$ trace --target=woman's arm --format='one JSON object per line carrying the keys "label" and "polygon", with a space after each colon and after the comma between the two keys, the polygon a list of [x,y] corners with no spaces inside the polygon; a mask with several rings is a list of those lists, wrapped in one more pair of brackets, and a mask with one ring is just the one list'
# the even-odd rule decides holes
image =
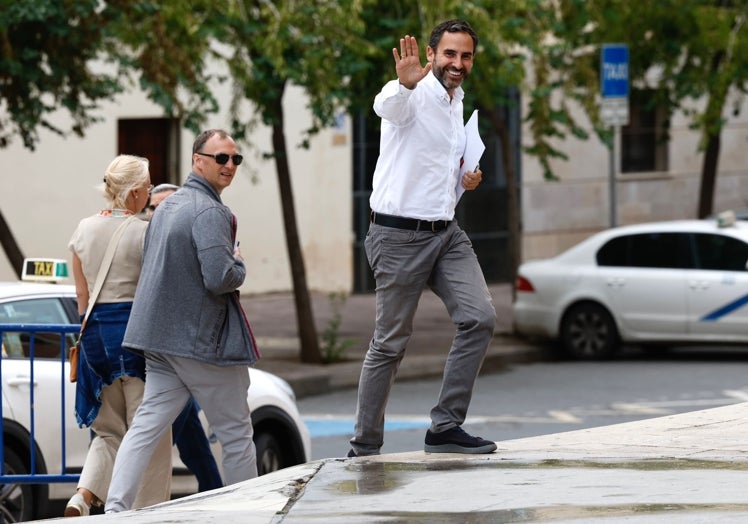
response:
{"label": "woman's arm", "polygon": [[78,309],[79,315],[84,315],[87,309],[89,300],[89,292],[87,282],[82,269],[82,265],[80,260],[76,253],[73,252],[72,256],[73,266],[73,274],[75,283]]}

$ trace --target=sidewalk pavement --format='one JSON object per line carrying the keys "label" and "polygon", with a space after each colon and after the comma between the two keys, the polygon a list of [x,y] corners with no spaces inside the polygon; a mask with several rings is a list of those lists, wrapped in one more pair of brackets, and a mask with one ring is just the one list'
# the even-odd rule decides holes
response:
{"label": "sidewalk pavement", "polygon": [[[498,442],[498,451],[487,455],[429,454],[422,451],[355,458],[330,458],[295,466],[248,481],[136,511],[87,517],[85,522],[126,522],[130,524],[232,522],[280,524],[351,524],[376,522],[419,523],[504,523],[547,522],[565,524],[744,523],[748,522],[748,402],[724,407],[583,430]],[[264,355],[258,367],[274,372],[289,381],[299,395],[316,394],[338,387],[356,387],[362,357],[373,327],[374,307],[372,294],[349,296],[342,313],[341,336],[356,340],[344,363],[323,366],[299,364],[292,296],[286,294],[243,298]],[[436,296],[424,294],[416,323],[416,331],[398,375],[399,379],[439,374],[452,336],[453,327]],[[498,317],[497,333],[484,365],[484,371],[513,361],[543,358],[542,352],[511,337],[510,286],[491,286]],[[333,316],[327,298],[315,295],[315,311],[320,332]]]}
{"label": "sidewalk pavement", "polygon": [[[375,316],[375,294],[353,294],[336,310],[329,296],[323,293],[311,293],[318,336],[324,339],[324,332],[339,313],[340,326],[337,333],[341,341],[351,342],[343,360],[333,364],[301,364],[294,299],[291,292],[243,297],[242,302],[254,332],[262,357],[256,367],[277,375],[289,382],[298,398],[320,394],[339,389],[357,387],[361,364],[373,332]],[[440,299],[430,291],[424,291],[414,322],[414,332],[397,375],[398,380],[438,377],[442,374],[445,360],[453,338],[455,329]],[[495,335],[486,355],[482,369],[483,373],[495,371],[511,363],[537,361],[547,357],[547,349],[528,344],[512,335],[511,286],[507,284],[495,284],[489,286],[497,316]]]}
{"label": "sidewalk pavement", "polygon": [[97,517],[86,517],[86,522],[111,522],[128,520],[128,524],[221,522],[331,524],[349,524],[379,522],[416,523],[497,523],[544,522],[576,524],[733,523],[748,523],[748,447],[745,436],[748,431],[748,402],[724,407],[609,426],[500,442],[496,453],[485,455],[430,454],[420,451],[359,458],[324,459],[286,469],[211,492],[199,494],[141,510]]}

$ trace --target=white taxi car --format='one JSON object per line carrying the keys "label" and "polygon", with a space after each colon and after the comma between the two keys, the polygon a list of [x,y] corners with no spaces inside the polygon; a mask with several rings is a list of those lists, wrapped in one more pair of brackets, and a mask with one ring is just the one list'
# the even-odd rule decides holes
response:
{"label": "white taxi car", "polygon": [[713,220],[668,221],[619,227],[599,232],[554,258],[525,262],[519,267],[516,285],[516,297],[513,307],[515,330],[517,334],[559,340],[564,350],[572,357],[583,359],[605,358],[614,355],[623,342],[644,345],[679,344],[748,343],[748,222],[731,220],[729,216]]}
{"label": "white taxi car", "polygon": [[[61,341],[61,333],[34,333],[34,357],[33,368],[29,359],[30,335],[26,332],[2,332],[2,358],[0,364],[2,379],[2,407],[4,474],[28,474],[31,470],[31,450],[33,445],[37,452],[34,458],[36,473],[53,475],[81,473],[90,439],[89,430],[78,428],[74,414],[75,384],[69,383],[69,364],[60,357],[74,341],[80,326],[74,286],[40,282],[0,282],[0,331],[3,324],[77,324]],[[311,458],[311,442],[309,432],[299,414],[291,387],[277,376],[250,367],[250,386],[248,400],[252,415],[260,474],[306,462]],[[44,517],[49,500],[68,499],[74,491],[75,483],[30,484],[16,483],[1,486],[0,513],[4,522],[19,522]],[[60,260],[27,260],[24,269],[24,278],[53,281],[68,275],[65,262]],[[196,480],[181,462],[174,446],[174,463],[173,495],[180,495],[197,492]],[[220,447],[201,414],[210,441],[220,468]],[[32,442],[32,419],[30,415],[30,395],[33,383],[34,421],[34,437]],[[63,469],[62,436],[64,436],[65,465]]]}

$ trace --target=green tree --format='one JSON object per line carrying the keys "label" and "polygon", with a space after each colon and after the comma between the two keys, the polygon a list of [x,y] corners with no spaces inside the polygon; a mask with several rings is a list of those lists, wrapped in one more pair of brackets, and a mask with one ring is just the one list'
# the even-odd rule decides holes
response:
{"label": "green tree", "polygon": [[[356,0],[302,0],[294,2],[272,2],[241,0],[232,4],[215,36],[230,49],[225,58],[229,66],[235,94],[232,104],[233,132],[237,138],[247,140],[258,120],[270,127],[272,150],[262,153],[275,161],[279,185],[286,242],[291,268],[302,362],[321,363],[323,359],[320,349],[307,282],[305,265],[299,239],[288,156],[289,146],[286,140],[283,98],[289,85],[302,87],[308,98],[312,122],[299,146],[308,147],[310,137],[332,124],[351,93],[348,84],[349,77],[365,64],[364,59],[371,46],[361,37],[364,28],[359,17],[363,2]],[[254,112],[248,118],[241,115],[241,103],[250,101]]]}
{"label": "green tree", "polygon": [[499,2],[484,2],[492,8],[481,8],[478,2],[461,2],[448,0],[424,2],[403,2],[395,0],[377,0],[363,10],[362,16],[366,24],[365,36],[378,50],[365,67],[358,70],[351,80],[352,93],[350,109],[351,113],[372,115],[372,101],[385,82],[396,77],[391,49],[398,46],[399,39],[406,34],[417,36],[423,63],[426,59],[426,50],[431,30],[443,20],[454,18],[465,18],[476,30],[481,40],[472,74],[463,86],[466,92],[465,109],[470,112],[475,108],[480,108],[482,126],[488,125],[501,139],[503,168],[506,176],[509,196],[510,254],[512,261],[519,261],[519,211],[516,181],[516,168],[513,164],[508,124],[504,119],[504,109],[509,104],[508,89],[519,85],[521,69],[514,58],[504,53],[504,49],[510,47],[508,42],[497,37],[500,30],[493,20]]}
{"label": "green tree", "polygon": [[[546,90],[549,97],[572,100],[580,104],[593,124],[594,132],[608,144],[613,134],[600,122],[598,105],[599,93],[599,60],[601,46],[610,41],[628,44],[630,57],[629,75],[632,88],[653,90],[655,96],[652,103],[664,108],[669,116],[680,110],[690,118],[692,127],[701,133],[700,150],[704,152],[697,215],[702,218],[711,214],[721,146],[721,136],[727,111],[740,114],[745,97],[748,78],[748,41],[746,37],[746,18],[748,7],[746,0],[663,0],[655,2],[629,2],[621,0],[563,0],[559,2],[532,1],[522,2],[546,10],[546,16],[535,10],[535,14],[543,23],[537,34],[537,46],[526,40],[523,45],[533,53],[534,90]],[[528,151],[538,155],[549,179],[553,176],[544,158],[562,156],[536,134],[539,128],[545,136],[562,138],[564,133],[547,135],[549,119],[560,123],[573,122],[570,112],[552,110],[549,99],[534,107],[531,101],[529,118],[535,142]],[[584,132],[575,124],[567,129],[577,136],[584,137]]]}
{"label": "green tree", "polygon": [[[169,113],[181,116],[189,128],[197,129],[205,108],[213,112],[219,108],[206,86],[211,78],[203,72],[206,61],[226,62],[234,95],[230,103],[232,133],[236,139],[256,148],[250,141],[250,134],[260,122],[271,129],[271,150],[259,152],[275,162],[296,310],[302,362],[319,363],[323,361],[307,282],[305,265],[299,237],[289,162],[289,146],[286,140],[283,98],[289,85],[301,87],[308,98],[312,122],[300,143],[290,146],[308,148],[310,138],[325,127],[329,127],[351,93],[347,83],[348,77],[365,63],[364,59],[371,48],[362,36],[362,25],[358,16],[363,4],[361,0],[332,1],[328,0],[308,0],[273,2],[258,0],[226,0],[199,5],[189,0],[175,0],[163,6],[143,1],[134,11],[127,0],[120,0],[122,16],[113,30],[129,48],[144,50],[138,62],[126,64],[142,71],[141,86]],[[150,15],[153,10],[162,15],[142,31],[127,32],[132,19]],[[248,102],[252,111],[245,117],[241,109]],[[148,42],[149,35],[153,35],[153,42]],[[180,102],[180,95],[188,99]]]}
{"label": "green tree", "polygon": [[[305,362],[321,362],[321,358],[296,222],[282,102],[288,84],[302,86],[309,98],[313,121],[300,147],[308,147],[310,137],[332,123],[345,98],[350,95],[346,79],[365,63],[362,59],[371,48],[362,35],[358,16],[363,4],[362,0],[274,2],[233,0],[173,0],[161,3],[144,0],[111,0],[103,3],[92,0],[78,2],[21,0],[10,3],[5,0],[0,18],[0,100],[7,106],[9,117],[0,123],[0,147],[17,133],[32,150],[38,140],[38,128],[46,128],[63,135],[70,133],[81,135],[96,118],[97,103],[115,96],[137,81],[152,100],[162,106],[168,115],[181,118],[187,127],[196,131],[207,114],[218,110],[218,104],[209,91],[210,80],[227,80],[206,74],[206,62],[226,62],[232,78],[235,96],[230,106],[237,112],[231,128],[238,140],[248,141],[250,132],[258,121],[271,127],[272,150],[263,153],[276,162],[302,349],[300,358]],[[20,275],[23,256],[5,222],[0,215],[0,241]],[[70,129],[56,128],[48,114],[65,107],[74,119]],[[256,112],[243,120],[239,109],[244,101],[250,101]],[[91,67],[97,61],[96,73]]]}
{"label": "green tree", "polygon": [[[80,0],[74,1],[0,0],[0,147],[6,147],[14,137],[19,137],[27,148],[34,150],[39,140],[39,130],[44,129],[62,136],[72,135],[83,136],[86,128],[101,118],[97,114],[99,102],[111,99],[137,81],[151,99],[163,106],[167,114],[181,118],[194,130],[206,113],[217,110],[217,104],[205,86],[208,79],[202,72],[208,41],[203,27],[205,13],[214,8],[216,2],[176,0],[160,5],[148,1],[114,0],[103,3],[96,0]],[[20,279],[24,256],[5,219],[0,212],[0,243]],[[70,123],[63,126],[53,114],[66,111]]]}
{"label": "green tree", "polygon": [[[77,1],[0,0],[0,102],[5,114],[0,117],[0,148],[17,134],[30,149],[36,145],[39,129],[80,135],[97,119],[96,106],[137,82],[171,116],[181,117],[187,126],[196,131],[205,116],[219,108],[208,87],[211,78],[204,67],[208,61],[226,61],[235,90],[233,133],[244,141],[259,122],[271,127],[272,150],[263,152],[276,163],[304,362],[317,362],[321,359],[296,224],[282,101],[288,85],[302,86],[308,97],[312,123],[300,145],[307,148],[309,138],[331,122],[343,103],[353,112],[370,111],[371,100],[384,81],[393,77],[390,50],[404,33],[415,34],[424,45],[431,27],[445,18],[466,18],[482,37],[475,68],[467,85],[466,107],[477,106],[500,140],[507,183],[512,269],[518,266],[520,229],[517,180],[507,125],[502,116],[509,89],[520,89],[529,109],[524,117],[531,133],[524,151],[537,157],[548,179],[554,179],[551,162],[566,156],[554,143],[569,135],[585,139],[590,133],[575,120],[572,105],[580,105],[592,123],[592,131],[607,143],[612,133],[600,123],[597,104],[599,88],[599,48],[609,41],[629,43],[632,85],[655,88],[669,111],[686,110],[703,136],[704,157],[699,217],[711,211],[725,109],[741,110],[748,74],[748,49],[744,37],[747,0],[664,0],[646,3],[617,0],[491,0],[414,2],[379,0],[269,2],[257,0],[176,0],[160,3],[145,0]],[[0,243],[20,274],[22,254],[0,214]],[[72,124],[65,130],[48,115],[62,108],[70,114]],[[247,100],[257,112],[244,119],[239,110]],[[694,100],[707,99],[705,110],[694,110]],[[653,82],[650,72],[659,73]]]}
{"label": "green tree", "polygon": [[[4,113],[0,117],[0,147],[6,147],[14,135],[18,135],[27,147],[33,149],[38,139],[38,128],[44,128],[59,133],[64,133],[48,116],[59,108],[67,109],[71,118],[70,131],[80,134],[93,120],[89,109],[95,100],[110,97],[119,90],[118,84],[112,76],[92,74],[88,67],[88,61],[95,58],[103,36],[99,24],[93,23],[96,1],[81,2],[75,6],[28,1],[3,0],[0,15],[0,103]],[[20,278],[24,256],[4,217],[0,213],[0,241],[11,264]]]}
{"label": "green tree", "polygon": [[[520,87],[528,109],[524,117],[529,129],[530,140],[524,145],[526,153],[537,157],[548,181],[556,178],[551,167],[552,159],[566,159],[566,155],[555,144],[570,136],[586,140],[593,133],[608,145],[612,139],[612,131],[601,122],[599,114],[599,71],[600,49],[607,42],[626,42],[630,50],[630,77],[632,87],[653,89],[658,95],[654,102],[665,107],[669,115],[679,110],[690,116],[693,128],[701,131],[701,148],[704,153],[697,215],[703,218],[711,213],[719,159],[720,137],[728,109],[737,114],[742,110],[748,76],[748,42],[745,37],[748,2],[744,0],[666,0],[655,2],[629,2],[621,0],[511,0],[496,2],[475,0],[471,2],[441,2],[432,6],[467,19],[474,25],[482,40],[470,88],[501,139],[509,190],[510,236],[510,255],[516,268],[519,261],[519,215],[513,183],[516,179],[511,165],[507,165],[505,124],[492,109],[503,103],[503,94],[510,85]],[[592,128],[575,116],[574,106],[581,107]],[[703,109],[697,104],[704,99]]]}
{"label": "green tree", "polygon": [[58,133],[64,132],[47,115],[59,108],[67,110],[72,120],[70,127],[73,132],[80,133],[92,120],[89,110],[93,101],[110,97],[121,89],[112,75],[90,73],[88,62],[97,57],[97,51],[103,39],[103,32],[96,19],[95,1],[83,1],[75,5],[27,1],[15,2],[4,0],[0,20],[0,92],[6,114],[0,120],[0,146],[6,146],[13,135],[19,135],[27,147],[33,148],[38,140],[37,128],[42,127]]}
{"label": "green tree", "polygon": [[577,40],[567,41],[554,37],[558,33],[574,37],[584,27],[586,19],[581,11],[576,16],[563,20],[563,12],[556,7],[557,3],[545,0],[470,1],[443,0],[439,2],[424,2],[418,7],[421,42],[427,42],[430,29],[445,18],[461,18],[467,20],[479,35],[480,41],[473,70],[465,85],[466,95],[465,108],[479,107],[482,123],[499,137],[502,166],[507,185],[508,249],[509,265],[513,277],[521,258],[521,224],[519,203],[518,170],[514,162],[509,124],[505,117],[507,108],[512,108],[515,103],[511,93],[518,89],[527,100],[528,113],[524,118],[530,128],[530,141],[524,147],[525,152],[537,157],[548,179],[555,179],[551,167],[551,159],[566,158],[565,154],[553,145],[553,140],[571,135],[586,139],[589,135],[573,118],[572,101],[592,110],[592,99],[579,90],[580,83],[590,84],[596,81],[596,70],[587,62],[575,62],[575,67],[569,67],[575,60],[572,52]]}
{"label": "green tree", "polygon": [[700,150],[704,152],[697,215],[701,218],[711,215],[721,147],[721,134],[725,124],[727,111],[738,115],[742,110],[748,83],[748,44],[746,20],[748,4],[745,0],[665,0],[647,3],[635,9],[629,4],[612,0],[599,0],[600,7],[599,26],[596,36],[598,42],[607,34],[630,44],[633,86],[654,89],[659,95],[656,102],[664,106],[670,114],[680,110],[690,117],[692,126],[701,132]]}

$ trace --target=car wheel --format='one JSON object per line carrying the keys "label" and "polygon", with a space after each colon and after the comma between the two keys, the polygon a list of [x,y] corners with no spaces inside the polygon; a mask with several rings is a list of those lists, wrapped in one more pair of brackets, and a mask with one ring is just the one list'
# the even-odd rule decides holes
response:
{"label": "car wheel", "polygon": [[[32,520],[34,507],[33,500],[33,487],[29,484],[2,484],[0,487],[0,514],[2,522],[20,522]],[[13,450],[6,448],[4,451],[4,466],[6,475],[19,474],[28,474],[26,466]]]}
{"label": "car wheel", "polygon": [[274,436],[268,432],[263,432],[255,435],[254,439],[256,448],[257,459],[258,475],[263,475],[283,468],[283,461],[282,452],[280,444]]}
{"label": "car wheel", "polygon": [[619,345],[617,330],[613,319],[606,309],[596,303],[583,303],[574,306],[563,316],[561,327],[561,339],[565,352],[569,355],[577,359],[587,360],[607,358],[615,354]]}

